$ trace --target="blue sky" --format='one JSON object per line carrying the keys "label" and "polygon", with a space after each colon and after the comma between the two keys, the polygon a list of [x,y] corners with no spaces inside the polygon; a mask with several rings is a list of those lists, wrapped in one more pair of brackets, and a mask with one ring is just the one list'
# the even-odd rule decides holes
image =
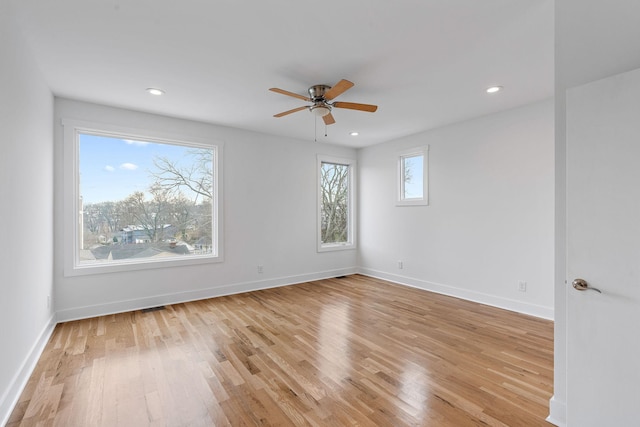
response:
{"label": "blue sky", "polygon": [[79,134],[80,190],[84,204],[122,200],[135,191],[141,191],[145,192],[153,180],[149,172],[154,169],[153,158],[157,156],[166,157],[172,159],[193,158],[185,155],[191,148],[183,146],[121,139],[113,137]]}

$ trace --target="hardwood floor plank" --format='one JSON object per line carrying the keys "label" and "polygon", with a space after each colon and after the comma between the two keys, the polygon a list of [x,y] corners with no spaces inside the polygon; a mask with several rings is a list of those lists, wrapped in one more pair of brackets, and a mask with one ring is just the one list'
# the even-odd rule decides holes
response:
{"label": "hardwood floor plank", "polygon": [[357,275],[340,279],[333,279],[167,306],[165,310],[123,313],[58,324],[9,421],[8,427],[39,425],[73,426],[350,426],[544,426],[552,391],[553,371],[553,322]]}

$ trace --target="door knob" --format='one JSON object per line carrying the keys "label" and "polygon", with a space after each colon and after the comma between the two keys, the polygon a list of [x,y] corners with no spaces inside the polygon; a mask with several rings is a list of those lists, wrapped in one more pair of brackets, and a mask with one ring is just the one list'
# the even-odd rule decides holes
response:
{"label": "door knob", "polygon": [[597,291],[595,292],[602,293],[599,289],[592,287],[589,286],[587,281],[583,279],[580,278],[576,278],[572,283],[574,289],[581,291],[590,290]]}

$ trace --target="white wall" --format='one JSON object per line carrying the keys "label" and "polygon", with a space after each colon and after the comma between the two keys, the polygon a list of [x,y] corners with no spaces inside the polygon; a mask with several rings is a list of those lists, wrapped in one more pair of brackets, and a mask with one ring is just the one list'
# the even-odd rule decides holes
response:
{"label": "white wall", "polygon": [[[354,149],[323,144],[279,138],[257,133],[57,98],[55,104],[55,250],[56,254],[54,274],[58,319],[65,320],[244,291],[356,272],[356,250],[320,253],[316,249],[316,154],[357,158]],[[157,129],[168,133],[224,141],[224,151],[224,262],[222,263],[64,278],[62,266],[63,236],[62,200],[64,191],[62,176],[62,118],[101,122],[138,129]],[[258,274],[257,267],[264,265],[264,273]]]}
{"label": "white wall", "polygon": [[[553,318],[553,295],[554,145],[554,111],[552,99],[543,102],[499,113],[363,149],[359,153],[360,189],[360,240],[359,265],[363,273],[500,307],[549,318]],[[429,206],[415,207],[395,207],[397,180],[397,155],[403,150],[429,144]],[[518,291],[518,281],[527,281],[527,293]],[[404,268],[400,270],[397,263],[403,260]]]}
{"label": "white wall", "polygon": [[53,185],[53,153],[52,132],[53,98],[38,69],[15,22],[7,2],[1,1],[0,6],[0,146],[0,191],[1,197],[0,220],[2,243],[0,247],[0,269],[2,276],[0,283],[0,338],[3,344],[0,353],[0,425],[4,424],[29,375],[54,325],[53,309],[47,307],[47,297],[52,294],[53,233],[52,226]]}

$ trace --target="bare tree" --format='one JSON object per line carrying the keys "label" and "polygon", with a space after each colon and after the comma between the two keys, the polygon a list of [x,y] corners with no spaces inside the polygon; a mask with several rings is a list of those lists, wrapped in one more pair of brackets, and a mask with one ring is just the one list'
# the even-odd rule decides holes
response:
{"label": "bare tree", "polygon": [[187,189],[195,193],[194,205],[199,197],[212,199],[213,187],[212,175],[213,161],[213,150],[209,149],[192,149],[187,152],[196,159],[187,166],[181,166],[175,161],[170,160],[165,157],[156,157],[153,162],[158,171],[150,173],[156,178],[156,183],[168,190],[175,191]]}
{"label": "bare tree", "polygon": [[151,196],[151,200],[147,201],[143,192],[138,191],[127,197],[124,201],[129,215],[134,221],[135,225],[142,227],[151,242],[158,242],[164,238],[164,226],[168,223],[169,215],[168,215],[171,202],[169,191],[156,183],[149,188],[149,193]]}
{"label": "bare tree", "polygon": [[83,212],[83,222],[85,226],[90,233],[98,233],[100,228],[100,217],[99,208],[92,204],[88,204],[84,206]]}
{"label": "bare tree", "polygon": [[[180,239],[187,241],[196,241],[202,238],[210,242],[211,238],[213,187],[213,159],[214,153],[212,149],[190,149],[187,154],[193,158],[185,167],[182,162],[162,157],[158,157],[153,160],[156,170],[150,173],[156,180],[157,185],[174,195],[173,204],[172,222],[178,229]],[[184,193],[194,195],[192,199],[186,197]]]}
{"label": "bare tree", "polygon": [[322,200],[321,211],[321,241],[324,243],[331,243],[346,242],[348,238],[349,198],[349,166],[329,163],[323,163],[321,169],[321,196]]}
{"label": "bare tree", "polygon": [[192,202],[181,193],[179,193],[171,199],[171,202],[168,207],[168,217],[170,222],[176,229],[176,237],[184,241],[190,241],[192,236],[193,226],[192,222],[193,216]]}
{"label": "bare tree", "polygon": [[94,243],[100,235],[104,239],[111,240],[117,233],[120,228],[120,220],[122,217],[119,212],[119,203],[107,201],[103,202],[90,204],[85,205],[83,210],[85,230],[84,236],[86,244]]}
{"label": "bare tree", "polygon": [[413,178],[413,171],[409,162],[407,162],[406,158],[403,158],[402,162],[404,171],[404,184],[408,184],[412,182]]}

